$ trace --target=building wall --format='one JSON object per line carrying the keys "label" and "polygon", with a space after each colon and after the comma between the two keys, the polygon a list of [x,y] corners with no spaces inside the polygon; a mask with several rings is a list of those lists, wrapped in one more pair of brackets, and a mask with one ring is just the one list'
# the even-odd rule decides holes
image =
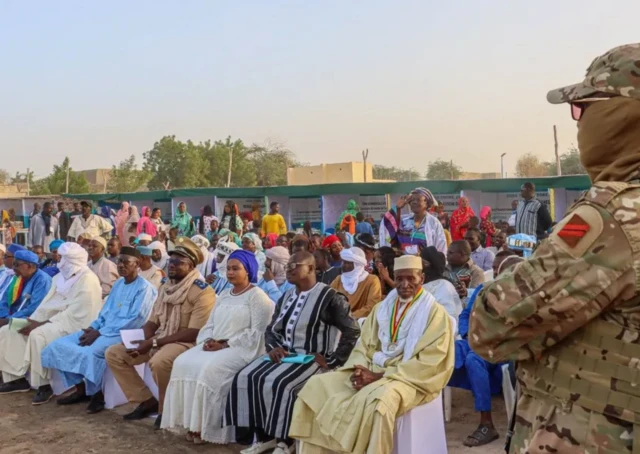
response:
{"label": "building wall", "polygon": [[[344,183],[360,183],[364,182],[364,172],[365,166],[363,162],[347,162],[345,163],[339,163],[323,164],[315,166],[300,167],[287,169],[288,185],[308,185],[321,184]],[[373,175],[373,167],[370,163],[366,165],[367,178],[367,182],[374,182]]]}
{"label": "building wall", "polygon": [[500,179],[501,177],[500,173],[491,172],[487,173],[467,172],[462,172],[459,179],[463,180],[486,179]]}

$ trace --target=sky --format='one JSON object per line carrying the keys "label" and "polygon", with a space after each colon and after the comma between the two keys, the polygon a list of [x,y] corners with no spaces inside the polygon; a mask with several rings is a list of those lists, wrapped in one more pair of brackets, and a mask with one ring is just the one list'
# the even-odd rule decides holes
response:
{"label": "sky", "polygon": [[553,160],[553,124],[557,125],[560,153],[575,144],[576,127],[566,106],[552,106],[546,102],[547,90],[581,81],[589,62],[612,47],[636,41],[640,1],[617,0],[615,8],[602,8],[602,3],[591,0],[537,1],[462,0],[453,2],[387,0],[315,1],[244,0],[240,2],[203,0],[171,1],[0,1],[0,167],[13,173],[30,167],[41,178],[68,155],[75,170],[109,167],[135,153],[141,163],[143,153],[165,134],[194,142],[238,137],[248,144],[279,141],[295,152],[299,160],[312,164],[361,160],[361,150],[369,148],[369,162],[425,170],[429,162],[438,159],[452,160],[467,171],[500,172],[500,154],[505,153],[506,174],[511,175],[518,157],[530,151],[545,160]]}

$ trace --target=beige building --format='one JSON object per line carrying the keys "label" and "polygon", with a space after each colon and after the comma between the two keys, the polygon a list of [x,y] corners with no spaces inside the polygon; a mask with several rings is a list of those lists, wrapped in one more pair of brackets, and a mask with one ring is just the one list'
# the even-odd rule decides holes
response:
{"label": "beige building", "polygon": [[311,166],[291,168],[287,168],[287,179],[288,185],[309,185],[322,184],[345,183],[382,182],[388,182],[392,180],[373,180],[373,166],[367,162],[366,167],[364,162],[347,162],[343,163],[322,164],[315,166]]}
{"label": "beige building", "polygon": [[462,180],[486,179],[500,179],[501,177],[500,173],[492,172],[487,173],[467,172],[461,172],[459,179]]}
{"label": "beige building", "polygon": [[111,169],[91,169],[89,170],[78,171],[77,173],[83,174],[89,183],[91,192],[96,192],[100,193],[107,192],[107,184]]}
{"label": "beige building", "polygon": [[9,198],[18,198],[22,197],[27,196],[26,183],[22,184],[16,184],[0,185],[0,199]]}

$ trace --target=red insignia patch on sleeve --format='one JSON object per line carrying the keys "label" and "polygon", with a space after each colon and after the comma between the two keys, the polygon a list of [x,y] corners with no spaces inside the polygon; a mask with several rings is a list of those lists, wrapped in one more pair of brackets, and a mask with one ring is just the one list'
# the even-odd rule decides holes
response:
{"label": "red insignia patch on sleeve", "polygon": [[583,218],[576,214],[574,214],[569,221],[557,234],[558,237],[563,240],[566,244],[572,248],[574,248],[580,241],[590,230],[590,226]]}

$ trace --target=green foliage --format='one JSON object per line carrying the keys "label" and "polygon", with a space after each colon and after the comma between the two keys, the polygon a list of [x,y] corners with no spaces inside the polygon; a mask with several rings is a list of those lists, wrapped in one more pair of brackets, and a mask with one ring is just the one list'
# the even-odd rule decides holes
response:
{"label": "green foliage", "polygon": [[458,180],[462,172],[461,167],[449,161],[439,159],[434,161],[429,162],[426,175],[427,179],[432,180]]}
{"label": "green foliage", "polygon": [[84,174],[80,173],[74,172],[70,166],[70,159],[66,157],[61,165],[54,165],[52,173],[47,177],[31,182],[31,195],[58,195],[66,192],[66,185],[67,169],[69,169],[69,193],[73,193],[77,194],[90,192],[90,186]]}
{"label": "green foliage", "polygon": [[8,171],[4,169],[0,169],[0,184],[9,184],[11,180],[11,177]]}
{"label": "green foliage", "polygon": [[152,190],[197,187],[207,186],[206,167],[206,161],[202,153],[202,145],[196,145],[189,141],[184,143],[175,139],[175,136],[165,136],[153,145],[152,149],[144,153],[145,162],[144,169],[152,175],[148,183],[148,188]]}
{"label": "green foliage", "polygon": [[523,155],[517,160],[516,165],[515,173],[517,177],[540,177],[549,175],[549,163],[541,161],[539,157],[530,152]]}
{"label": "green foliage", "polygon": [[113,166],[107,181],[107,187],[109,192],[133,192],[145,189],[147,183],[152,176],[149,171],[137,168],[135,156],[131,155],[128,159],[122,160],[118,166]]}
{"label": "green foliage", "polygon": [[231,159],[231,187],[247,187],[256,185],[256,169],[253,162],[248,158],[248,151],[242,140],[238,139],[232,142],[231,137],[227,137],[224,141],[218,140],[211,145],[208,141],[203,144],[202,154],[206,162],[207,169],[206,176],[206,183],[202,186],[221,187],[226,187],[227,185],[229,170],[229,159]]}
{"label": "green foliage", "polygon": [[[579,150],[573,145],[569,150],[560,156],[560,162],[562,175],[574,175],[587,174],[580,160]],[[556,162],[547,162],[548,175],[555,176],[557,175]]]}
{"label": "green foliage", "polygon": [[405,169],[393,166],[391,167],[380,165],[373,165],[373,178],[379,180],[408,181],[417,181],[423,179],[421,174],[413,169]]}

